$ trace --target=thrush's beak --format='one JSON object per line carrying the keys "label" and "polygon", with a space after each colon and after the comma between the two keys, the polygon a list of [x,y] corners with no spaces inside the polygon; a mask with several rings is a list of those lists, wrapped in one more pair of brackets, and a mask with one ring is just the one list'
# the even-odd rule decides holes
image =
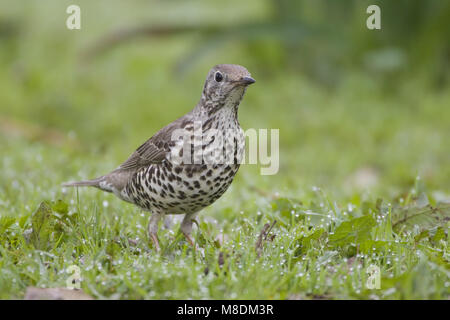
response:
{"label": "thrush's beak", "polygon": [[249,85],[255,83],[256,81],[251,77],[242,77],[240,81],[241,83],[245,85]]}

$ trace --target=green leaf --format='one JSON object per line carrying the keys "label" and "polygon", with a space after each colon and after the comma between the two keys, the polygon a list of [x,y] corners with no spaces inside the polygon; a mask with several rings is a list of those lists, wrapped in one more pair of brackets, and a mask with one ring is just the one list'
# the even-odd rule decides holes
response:
{"label": "green leaf", "polygon": [[355,218],[349,221],[345,221],[338,226],[333,234],[331,234],[329,238],[330,244],[337,246],[344,246],[353,243],[359,242],[369,238],[371,230],[377,224],[371,215],[366,215],[361,217]]}
{"label": "green leaf", "polygon": [[427,230],[425,230],[421,232],[414,237],[414,239],[416,243],[420,242],[420,240],[427,238],[428,238],[429,234],[429,231]]}
{"label": "green leaf", "polygon": [[32,228],[32,232],[30,238],[31,242],[35,248],[43,250],[47,248],[53,228],[52,225],[52,210],[50,204],[46,201],[42,201],[38,209],[33,213],[31,220]]}
{"label": "green leaf", "polygon": [[446,238],[446,235],[444,229],[442,227],[438,227],[432,239],[433,242],[437,243],[441,240]]}
{"label": "green leaf", "polygon": [[68,204],[61,200],[57,200],[57,201],[53,203],[51,207],[53,211],[64,215],[67,215],[69,211],[69,207]]}
{"label": "green leaf", "polygon": [[25,226],[29,217],[28,213],[27,215],[24,215],[19,218],[18,221],[19,226],[23,229]]}
{"label": "green leaf", "polygon": [[366,240],[361,242],[360,245],[360,252],[365,254],[370,253],[374,249],[377,251],[385,251],[392,247],[392,243],[388,241],[380,240],[377,241],[368,239]]}
{"label": "green leaf", "polygon": [[445,203],[439,203],[435,206],[427,205],[424,207],[420,207],[416,205],[405,207],[396,208],[392,213],[394,222],[393,225],[394,230],[399,230],[402,226],[404,230],[410,229],[415,225],[419,225],[423,228],[430,229],[437,227],[444,227],[450,219],[450,205]]}
{"label": "green leaf", "polygon": [[303,238],[301,241],[304,248],[310,248],[313,241],[315,241],[319,240],[319,239],[324,232],[324,229],[319,229],[315,231],[315,232],[308,236]]}
{"label": "green leaf", "polygon": [[0,234],[1,234],[5,233],[8,228],[13,224],[14,224],[16,220],[15,219],[14,217],[6,216],[2,216],[4,217],[0,217]]}
{"label": "green leaf", "polygon": [[311,248],[314,243],[316,243],[325,231],[325,230],[321,228],[314,231],[314,232],[307,236],[302,236],[298,238],[296,242],[297,246],[296,251],[296,255],[301,255],[299,254],[304,253],[310,248]]}

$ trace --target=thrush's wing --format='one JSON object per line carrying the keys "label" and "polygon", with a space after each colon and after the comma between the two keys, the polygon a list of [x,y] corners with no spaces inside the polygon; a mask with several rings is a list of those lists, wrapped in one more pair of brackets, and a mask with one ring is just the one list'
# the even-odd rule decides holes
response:
{"label": "thrush's wing", "polygon": [[172,140],[172,134],[175,130],[184,128],[188,123],[192,123],[191,115],[189,112],[188,114],[176,120],[160,130],[153,136],[139,147],[126,161],[119,166],[117,170],[134,170],[152,164],[159,164],[166,158],[168,153],[170,153],[171,147],[175,144]]}

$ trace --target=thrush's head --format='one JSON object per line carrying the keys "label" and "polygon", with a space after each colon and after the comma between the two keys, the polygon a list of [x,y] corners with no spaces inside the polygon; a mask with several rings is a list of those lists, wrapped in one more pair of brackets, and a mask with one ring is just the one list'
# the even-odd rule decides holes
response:
{"label": "thrush's head", "polygon": [[213,67],[209,72],[204,86],[202,99],[206,101],[208,105],[214,104],[216,109],[219,106],[232,106],[237,107],[242,98],[247,86],[255,82],[251,75],[245,67],[239,65],[227,64],[220,64]]}

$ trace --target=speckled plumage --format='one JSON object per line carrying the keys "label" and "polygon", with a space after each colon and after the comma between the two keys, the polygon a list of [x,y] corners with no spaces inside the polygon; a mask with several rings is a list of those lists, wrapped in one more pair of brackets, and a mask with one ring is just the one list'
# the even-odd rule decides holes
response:
{"label": "speckled plumage", "polygon": [[[187,238],[192,243],[190,236],[193,220],[197,212],[216,201],[229,187],[238,169],[244,150],[245,142],[244,135],[237,118],[238,108],[247,86],[255,81],[244,67],[236,65],[217,65],[209,71],[200,100],[194,109],[182,117],[174,121],[159,131],[142,145],[122,164],[109,174],[93,180],[68,183],[64,186],[93,186],[108,192],[112,192],[120,198],[152,213],[149,225],[149,234],[158,250],[159,246],[156,235],[159,220],[166,214],[186,214],[180,228]],[[175,136],[181,132],[181,137]]]}

